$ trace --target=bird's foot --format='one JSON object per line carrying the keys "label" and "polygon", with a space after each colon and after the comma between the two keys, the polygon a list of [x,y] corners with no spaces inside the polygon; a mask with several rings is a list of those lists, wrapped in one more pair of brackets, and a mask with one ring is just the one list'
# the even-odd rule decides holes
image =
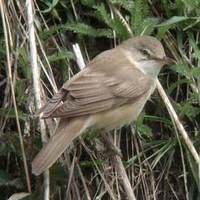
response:
{"label": "bird's foot", "polygon": [[106,146],[106,148],[105,153],[110,157],[112,157],[116,155],[122,157],[122,155],[121,151],[117,146],[113,145],[114,146]]}
{"label": "bird's foot", "polygon": [[106,148],[105,153],[106,153],[110,156],[118,155],[118,156],[122,157],[122,154],[120,148],[119,148],[115,145],[111,139],[106,133],[102,133],[101,136],[102,134],[102,138],[104,142],[104,143],[106,146]]}

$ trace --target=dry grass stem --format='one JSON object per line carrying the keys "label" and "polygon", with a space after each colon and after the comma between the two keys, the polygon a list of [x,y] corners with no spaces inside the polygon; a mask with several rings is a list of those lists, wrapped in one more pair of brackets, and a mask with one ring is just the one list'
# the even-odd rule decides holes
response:
{"label": "dry grass stem", "polygon": [[136,198],[131,185],[130,181],[128,177],[125,169],[121,159],[117,154],[114,158],[115,164],[117,169],[120,176],[120,179],[123,183],[123,185],[127,195],[127,199],[130,200],[136,200]]}
{"label": "dry grass stem", "polygon": [[184,140],[185,143],[193,156],[195,160],[198,165],[198,166],[200,170],[200,158],[195,148],[188,135],[179,119],[177,115],[168,98],[162,87],[158,79],[157,81],[157,88],[159,92],[159,93],[163,100],[165,104],[170,115],[170,116],[175,123]]}
{"label": "dry grass stem", "polygon": [[23,162],[25,171],[26,179],[27,184],[28,192],[31,193],[31,186],[29,174],[28,169],[26,156],[24,146],[22,133],[20,124],[19,119],[18,111],[16,101],[15,95],[15,91],[13,81],[11,66],[10,58],[11,60],[11,58],[9,46],[10,46],[9,43],[10,40],[8,40],[8,32],[6,23],[5,18],[4,2],[5,1],[1,0],[0,3],[1,14],[3,26],[5,42],[6,46],[7,65],[8,72],[8,76],[11,89],[12,99],[14,107],[16,119],[17,126],[19,137],[21,150],[22,152]]}
{"label": "dry grass stem", "polygon": [[75,54],[76,58],[77,65],[79,66],[80,70],[81,70],[85,67],[85,63],[81,52],[79,44],[75,43],[77,44],[73,44],[73,50]]}
{"label": "dry grass stem", "polygon": [[[33,3],[31,0],[27,0],[26,2],[27,14],[28,23],[29,37],[30,55],[31,67],[33,83],[33,87],[35,100],[36,109],[38,110],[42,105],[41,96],[40,77],[40,70],[38,66],[37,59],[37,52],[35,36],[34,20],[33,13]],[[46,170],[44,174],[44,200],[49,200],[50,196],[50,185],[49,170]],[[42,142],[44,143],[48,142],[46,140],[46,136],[45,125],[44,120],[40,119],[39,118],[40,130],[41,130]]]}
{"label": "dry grass stem", "polygon": [[109,4],[113,10],[116,15],[121,19],[128,32],[130,36],[130,37],[134,37],[134,35],[129,25],[126,21],[123,16],[118,9],[111,4]]}

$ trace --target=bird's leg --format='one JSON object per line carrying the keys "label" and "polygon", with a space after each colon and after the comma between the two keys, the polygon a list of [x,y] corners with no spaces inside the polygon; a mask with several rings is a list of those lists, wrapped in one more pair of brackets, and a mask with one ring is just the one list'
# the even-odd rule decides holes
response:
{"label": "bird's leg", "polygon": [[136,129],[137,128],[135,122],[133,122],[130,124],[131,130],[133,135],[135,135]]}
{"label": "bird's leg", "polygon": [[117,155],[121,157],[122,157],[122,155],[121,151],[113,142],[109,135],[108,134],[107,135],[105,131],[101,131],[101,135],[104,143],[105,143],[107,149],[111,154],[111,155],[115,154],[113,155]]}

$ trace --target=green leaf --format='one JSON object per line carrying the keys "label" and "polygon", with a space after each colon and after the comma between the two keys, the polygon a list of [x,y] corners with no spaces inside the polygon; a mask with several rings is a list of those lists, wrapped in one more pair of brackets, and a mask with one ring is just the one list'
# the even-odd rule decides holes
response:
{"label": "green leaf", "polygon": [[[0,116],[11,118],[14,118],[15,120],[16,116],[15,113],[14,108],[0,108]],[[26,114],[20,111],[18,111],[18,113],[19,119],[25,121],[27,116]]]}
{"label": "green leaf", "polygon": [[190,95],[190,96],[187,101],[187,102],[195,105],[195,104],[198,105],[199,103],[199,94],[197,93],[193,93],[191,94]]}
{"label": "green leaf", "polygon": [[141,137],[145,137],[144,136],[148,138],[151,138],[152,136],[152,132],[151,128],[143,123],[145,115],[143,114],[145,113],[141,113],[136,122],[136,125],[137,131]]}
{"label": "green leaf", "polygon": [[130,36],[126,27],[123,20],[117,16],[116,15],[114,19],[112,19],[110,15],[107,11],[104,4],[99,5],[101,6],[95,6],[96,11],[96,15],[99,20],[102,21],[109,27],[116,32],[119,38],[126,39],[130,37]]}
{"label": "green leaf", "polygon": [[8,135],[9,134],[2,134],[4,135],[0,136],[0,141],[3,141],[1,142],[0,143],[0,156],[4,156],[8,154],[9,153],[16,152],[15,149],[15,148],[11,141],[13,140],[9,138]]}
{"label": "green leaf", "polygon": [[192,83],[192,81],[187,79],[182,79],[178,80],[171,84],[169,88],[168,87],[167,92],[168,96],[170,96],[173,91],[177,89],[177,87],[183,84],[188,84]]}
{"label": "green leaf", "polygon": [[24,49],[26,48],[20,48],[19,51],[19,64],[21,65],[20,70],[22,70],[22,72],[25,78],[31,80],[31,73],[29,61],[29,57],[26,50]]}
{"label": "green leaf", "polygon": [[16,91],[16,96],[18,104],[18,105],[23,104],[25,104],[28,96],[27,95],[25,92],[25,91],[27,87],[27,82],[29,82],[25,79],[20,79],[16,81],[16,85],[15,89]]}
{"label": "green leaf", "polygon": [[196,68],[192,68],[191,71],[191,75],[198,79],[200,79],[200,67],[194,67]]}
{"label": "green leaf", "polygon": [[177,63],[176,65],[172,65],[170,68],[174,71],[178,73],[183,76],[187,77],[191,75],[190,74],[191,71],[187,64],[183,63]]}
{"label": "green leaf", "polygon": [[199,114],[200,114],[200,108],[198,107],[196,107],[187,102],[185,103],[184,103],[181,107],[179,115],[181,117],[186,116],[191,120]]}
{"label": "green leaf", "polygon": [[142,26],[143,28],[142,27],[143,30],[141,35],[150,35],[154,30],[155,26],[159,23],[159,19],[157,18],[146,18],[143,22]]}
{"label": "green leaf", "polygon": [[99,4],[101,5],[98,5],[94,7],[96,10],[95,15],[96,13],[97,18],[101,21],[102,21],[109,26],[112,20],[110,15],[107,11],[104,4]]}
{"label": "green leaf", "polygon": [[1,45],[0,52],[0,59],[4,59],[6,55],[5,41],[4,38],[0,38],[0,47]]}
{"label": "green leaf", "polygon": [[200,193],[200,182],[199,178],[200,179],[199,175],[199,171],[198,166],[190,152],[187,150],[186,151],[187,161],[188,161],[190,169],[191,169],[192,173],[194,179],[196,184],[199,191]]}
{"label": "green leaf", "polygon": [[166,144],[159,149],[156,153],[157,153],[157,155],[152,163],[152,167],[153,169],[165,154],[171,152],[169,151],[174,150],[174,147],[177,141],[175,139],[174,141],[170,141],[166,142]]}
{"label": "green leaf", "polygon": [[79,33],[80,34],[89,36],[94,37],[106,37],[110,38],[114,37],[112,35],[112,31],[108,29],[95,29],[92,27],[86,24],[80,23],[72,23],[70,24],[66,24],[60,29],[62,30],[66,30],[71,31],[75,33]]}
{"label": "green leaf", "polygon": [[173,16],[173,17],[157,25],[157,27],[165,26],[169,26],[182,22],[186,20],[196,20],[200,18],[198,17],[192,17],[178,16]]}
{"label": "green leaf", "polygon": [[125,26],[123,20],[118,17],[115,18],[115,19],[111,21],[110,26],[113,30],[115,30],[119,38],[122,38],[124,40],[129,38],[130,36],[130,35],[126,27]]}
{"label": "green leaf", "polygon": [[3,185],[5,186],[6,185],[12,180],[11,177],[7,172],[0,169],[0,186],[4,186]]}
{"label": "green leaf", "polygon": [[50,12],[57,4],[59,1],[60,0],[52,0],[52,3],[51,3],[47,1],[44,2],[48,5],[48,8],[40,12],[46,13]]}
{"label": "green leaf", "polygon": [[48,37],[57,33],[61,33],[67,31],[69,31],[80,34],[80,35],[84,35],[94,37],[104,37],[111,38],[113,37],[112,30],[108,29],[101,28],[97,29],[93,28],[93,27],[83,23],[66,23],[61,25],[50,27],[50,29],[49,30],[45,29],[41,34],[40,36],[44,39],[50,38]]}
{"label": "green leaf", "polygon": [[149,14],[149,9],[147,0],[135,0],[134,2],[134,6],[132,11],[131,20],[131,27],[132,29],[135,33],[135,35],[140,35],[145,31],[146,27],[145,20],[148,18]]}
{"label": "green leaf", "polygon": [[119,6],[123,8],[131,13],[132,13],[132,10],[134,6],[134,1],[126,0],[110,0],[110,2],[114,5]]}
{"label": "green leaf", "polygon": [[196,43],[195,38],[194,40],[194,35],[190,32],[189,31],[188,36],[190,44],[192,47],[194,51],[194,55],[193,53],[194,57],[195,58],[196,58],[200,60],[200,50]]}
{"label": "green leaf", "polygon": [[52,178],[51,177],[51,181],[52,185],[60,186],[66,184],[66,182],[64,180],[68,179],[67,178],[66,174],[65,169],[60,163],[55,163],[52,167],[50,171],[50,174]]}
{"label": "green leaf", "polygon": [[165,37],[166,33],[170,28],[170,26],[161,26],[163,27],[158,27],[158,32],[156,37],[161,40],[162,39]]}
{"label": "green leaf", "polygon": [[74,61],[75,57],[74,54],[72,52],[65,49],[65,50],[60,51],[62,52],[57,52],[50,56],[48,56],[49,63],[50,62],[56,62],[62,60],[69,59],[73,59]]}
{"label": "green leaf", "polygon": [[[93,168],[94,166],[94,162],[92,161],[81,161],[80,164],[81,167],[84,168]],[[102,160],[95,160],[95,163],[99,166],[100,166],[105,162]]]}
{"label": "green leaf", "polygon": [[142,138],[143,136],[144,138],[144,136],[148,138],[152,138],[152,131],[150,127],[146,125],[142,124],[139,126],[137,126],[137,132],[139,132]]}
{"label": "green leaf", "polygon": [[135,162],[138,158],[138,156],[142,156],[142,153],[139,153],[139,154],[132,157],[126,161],[126,167],[130,167],[132,164],[133,166]]}
{"label": "green leaf", "polygon": [[93,0],[81,0],[81,2],[84,6],[93,7],[95,3],[95,1]]}
{"label": "green leaf", "polygon": [[161,122],[169,125],[172,125],[172,122],[169,120],[165,118],[157,116],[148,115],[144,115],[144,120],[153,121]]}

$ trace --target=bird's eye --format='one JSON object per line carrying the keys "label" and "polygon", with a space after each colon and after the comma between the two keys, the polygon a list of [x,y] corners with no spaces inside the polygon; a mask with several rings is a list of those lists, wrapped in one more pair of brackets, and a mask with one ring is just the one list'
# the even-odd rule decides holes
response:
{"label": "bird's eye", "polygon": [[148,49],[142,49],[140,50],[143,55],[147,58],[149,58],[152,54],[150,50]]}

